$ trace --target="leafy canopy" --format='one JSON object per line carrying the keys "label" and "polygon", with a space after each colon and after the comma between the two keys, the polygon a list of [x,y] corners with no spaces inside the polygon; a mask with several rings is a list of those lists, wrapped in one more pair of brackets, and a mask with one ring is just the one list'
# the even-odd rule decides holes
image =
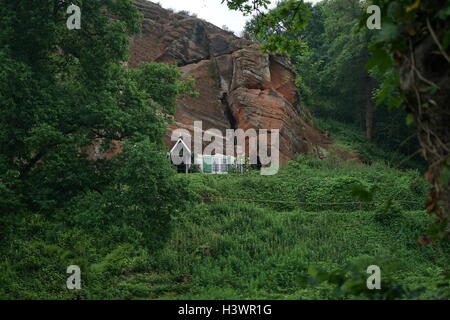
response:
{"label": "leafy canopy", "polygon": [[[50,216],[61,209],[69,214],[81,211],[88,217],[115,212],[117,219],[128,214],[135,217],[140,227],[145,228],[167,220],[171,212],[168,202],[176,205],[181,199],[175,191],[181,187],[171,183],[172,170],[168,168],[162,138],[166,132],[167,125],[165,115],[174,113],[177,95],[184,93],[195,94],[193,80],[181,81],[181,74],[175,67],[154,63],[144,64],[141,68],[133,69],[125,66],[131,36],[139,32],[141,16],[131,0],[118,1],[80,0],[72,2],[82,9],[82,25],[80,30],[67,30],[66,18],[67,1],[46,1],[38,6],[33,0],[15,1],[0,0],[0,143],[0,224],[23,212],[44,212]],[[122,154],[110,160],[93,156],[94,145],[101,144],[101,154],[115,152],[119,141],[122,145]],[[87,199],[93,199],[104,207],[85,206]],[[137,176],[137,170],[142,170],[142,174]],[[68,206],[73,209],[65,211]]]}

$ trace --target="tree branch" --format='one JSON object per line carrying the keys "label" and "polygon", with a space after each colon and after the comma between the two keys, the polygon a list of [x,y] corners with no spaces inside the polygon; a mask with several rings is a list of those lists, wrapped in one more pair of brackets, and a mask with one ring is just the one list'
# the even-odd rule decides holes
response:
{"label": "tree branch", "polygon": [[426,22],[427,26],[433,39],[437,46],[438,46],[439,50],[446,60],[450,63],[450,58],[445,51],[442,46],[439,40],[432,27],[429,19],[427,17]]}

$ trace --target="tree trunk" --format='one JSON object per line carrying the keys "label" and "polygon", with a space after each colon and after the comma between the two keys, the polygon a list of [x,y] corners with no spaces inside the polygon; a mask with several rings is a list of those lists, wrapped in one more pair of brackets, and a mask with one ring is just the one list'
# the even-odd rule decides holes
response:
{"label": "tree trunk", "polygon": [[441,227],[430,240],[437,238],[449,239],[450,221],[450,185],[448,179],[443,179],[445,171],[450,169],[450,60],[447,53],[443,52],[432,35],[432,32],[439,33],[438,38],[442,39],[443,31],[448,30],[449,24],[447,20],[447,27],[428,25],[429,35],[425,37],[409,37],[409,48],[398,62],[400,66],[401,88],[405,95],[409,111],[413,114],[418,130],[418,136],[424,158],[427,160],[429,166],[426,175],[427,180],[433,185],[427,205],[427,209],[430,214],[435,214],[438,219],[437,225]]}
{"label": "tree trunk", "polygon": [[366,135],[368,142],[372,142],[373,138],[374,118],[374,105],[372,99],[372,90],[373,88],[371,79],[369,79],[368,82],[366,96],[366,115],[365,119],[366,127]]}

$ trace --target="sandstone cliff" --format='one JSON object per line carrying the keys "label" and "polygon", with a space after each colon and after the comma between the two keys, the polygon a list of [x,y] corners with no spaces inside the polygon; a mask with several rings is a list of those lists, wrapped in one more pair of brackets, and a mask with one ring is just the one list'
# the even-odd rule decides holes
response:
{"label": "sandstone cliff", "polygon": [[[256,45],[249,41],[240,38],[209,23],[197,18],[163,9],[159,5],[143,0],[134,1],[144,15],[142,33],[134,38],[130,50],[130,67],[136,67],[142,62],[152,61],[175,64],[183,71],[184,77],[194,77],[200,93],[199,97],[181,97],[170,129],[183,128],[193,131],[193,121],[203,120],[203,131],[214,127],[225,133],[226,129],[232,128],[249,129],[280,129],[280,158],[282,162],[292,159],[296,154],[313,152],[317,153],[330,146],[330,141],[320,132],[306,123],[297,110],[300,100],[295,84],[295,73],[288,59],[282,56],[269,54],[261,54]],[[166,141],[169,147],[173,144],[168,135]]]}

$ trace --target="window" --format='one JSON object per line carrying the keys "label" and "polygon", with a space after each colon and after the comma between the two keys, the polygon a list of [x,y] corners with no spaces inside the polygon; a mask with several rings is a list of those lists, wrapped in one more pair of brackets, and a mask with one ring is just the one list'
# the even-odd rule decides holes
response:
{"label": "window", "polygon": [[220,173],[220,164],[216,159],[214,162],[214,173]]}
{"label": "window", "polygon": [[223,156],[222,161],[221,168],[221,172],[223,173],[227,173],[228,171],[227,159],[226,156]]}

